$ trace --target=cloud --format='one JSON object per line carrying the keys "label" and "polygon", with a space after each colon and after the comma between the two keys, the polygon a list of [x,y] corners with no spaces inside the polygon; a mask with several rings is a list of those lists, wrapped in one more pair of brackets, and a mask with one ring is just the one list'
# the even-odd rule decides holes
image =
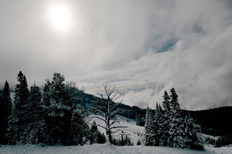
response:
{"label": "cloud", "polygon": [[[0,78],[3,82],[7,79],[15,83],[18,71],[22,70],[27,76],[29,83],[37,82],[43,84],[45,78],[51,78],[54,72],[59,72],[65,75],[67,80],[76,81],[79,86],[84,86],[89,93],[95,93],[101,89],[103,82],[108,82],[117,86],[126,104],[135,105],[142,107],[148,106],[155,107],[156,102],[162,103],[163,91],[174,87],[179,94],[181,106],[187,109],[203,109],[227,105],[231,105],[232,96],[231,65],[232,54],[231,50],[232,30],[232,5],[230,1],[186,1],[182,0],[174,1],[135,1],[131,0],[127,1],[77,1],[69,0],[64,2],[60,1],[48,1],[30,2],[26,1],[2,2],[0,16],[0,50],[1,54],[0,61],[1,74]],[[68,7],[72,13],[72,26],[67,32],[59,32],[53,29],[48,21],[46,13],[50,6],[54,5],[58,2]]]}

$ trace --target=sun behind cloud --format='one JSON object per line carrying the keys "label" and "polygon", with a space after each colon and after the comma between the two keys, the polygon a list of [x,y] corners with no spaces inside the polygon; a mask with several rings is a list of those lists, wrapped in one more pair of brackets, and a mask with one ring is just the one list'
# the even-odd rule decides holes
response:
{"label": "sun behind cloud", "polygon": [[51,8],[49,14],[50,12],[50,18],[52,25],[56,28],[60,30],[64,30],[69,28],[71,20],[71,16],[70,12],[67,7],[61,6],[55,6]]}

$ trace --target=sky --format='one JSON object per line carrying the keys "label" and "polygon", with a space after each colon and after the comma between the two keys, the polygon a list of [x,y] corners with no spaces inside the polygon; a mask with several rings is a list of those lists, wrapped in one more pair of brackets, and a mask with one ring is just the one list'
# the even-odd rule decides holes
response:
{"label": "sky", "polygon": [[101,90],[103,83],[109,83],[117,88],[125,104],[138,106],[144,108],[148,105],[154,109],[156,102],[162,103],[164,90],[170,91],[173,86],[179,96],[179,103],[183,109],[194,110],[206,109],[232,105],[232,1],[228,0],[176,0],[172,1],[166,0],[148,0],[144,1],[134,0],[100,0],[96,1],[90,0],[19,0],[0,0],[0,82],[4,83],[6,79],[13,86],[17,81],[16,77],[19,71],[26,75],[29,87],[34,83],[43,86],[46,78],[52,78],[54,72],[60,73],[65,76],[66,80],[76,82],[79,88],[83,87],[87,93],[95,94]]}

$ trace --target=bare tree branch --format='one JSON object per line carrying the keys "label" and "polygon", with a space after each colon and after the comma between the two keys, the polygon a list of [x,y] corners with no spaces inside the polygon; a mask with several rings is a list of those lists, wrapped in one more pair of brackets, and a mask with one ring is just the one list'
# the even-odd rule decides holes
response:
{"label": "bare tree branch", "polygon": [[116,114],[121,113],[123,113],[124,110],[117,108],[122,102],[122,99],[120,102],[116,103],[115,102],[118,98],[119,100],[120,95],[116,93],[116,89],[117,90],[115,87],[111,87],[111,85],[106,83],[103,83],[103,87],[104,93],[98,93],[98,94],[100,97],[100,99],[98,99],[93,103],[91,108],[97,113],[102,115],[104,117],[95,116],[93,117],[105,122],[105,126],[99,125],[97,126],[104,128],[106,131],[107,142],[111,144],[112,144],[112,133],[114,133],[118,131],[120,131],[120,129],[119,129],[116,131],[112,132],[111,130],[113,129],[122,128],[126,128],[126,126],[115,126],[113,125],[120,122],[120,120],[116,115]]}
{"label": "bare tree branch", "polygon": [[107,130],[107,128],[103,126],[100,125],[96,125],[103,128]]}
{"label": "bare tree branch", "polygon": [[92,118],[90,119],[96,118],[105,122],[107,122],[105,119],[101,118],[98,116],[94,116],[89,118]]}

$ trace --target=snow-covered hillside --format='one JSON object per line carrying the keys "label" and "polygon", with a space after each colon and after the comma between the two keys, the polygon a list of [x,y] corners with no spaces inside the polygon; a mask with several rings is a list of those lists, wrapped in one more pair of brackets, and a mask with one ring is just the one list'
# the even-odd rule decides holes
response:
{"label": "snow-covered hillside", "polygon": [[[124,131],[122,132],[129,137],[134,145],[136,145],[138,140],[140,140],[142,142],[144,134],[144,127],[140,126],[137,126],[135,120],[127,118],[122,116],[118,116],[118,119],[120,119],[120,123],[114,125],[126,126],[126,128],[124,128],[120,129]],[[90,123],[91,125],[94,120],[98,126],[98,123],[100,125],[105,126],[104,122],[96,118],[92,119],[91,120],[89,123]],[[113,133],[114,138],[120,139],[119,138],[121,137],[122,131],[119,131],[114,134]],[[105,130],[103,128],[99,127],[98,128],[98,130],[101,132],[105,133]]]}

